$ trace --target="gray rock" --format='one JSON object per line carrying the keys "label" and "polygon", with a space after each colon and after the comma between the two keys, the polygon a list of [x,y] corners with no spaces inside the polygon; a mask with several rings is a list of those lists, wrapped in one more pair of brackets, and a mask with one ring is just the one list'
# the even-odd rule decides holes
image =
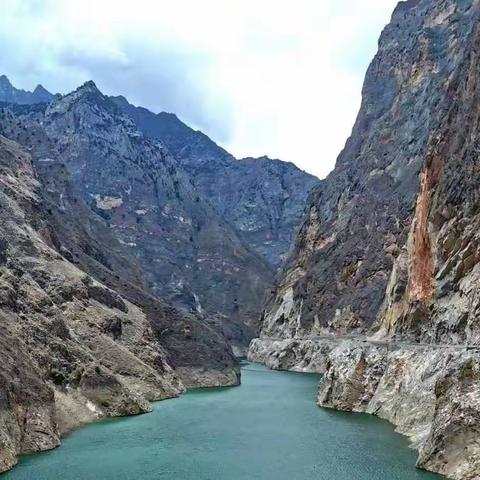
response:
{"label": "gray rock", "polygon": [[453,479],[477,479],[480,474],[480,450],[478,445],[480,404],[478,394],[480,383],[478,372],[480,357],[478,352],[467,352],[465,348],[452,346],[447,347],[395,345],[389,347],[370,344],[361,344],[346,341],[333,348],[328,357],[328,368],[319,385],[318,402],[320,406],[342,410],[372,413],[395,424],[398,431],[410,437],[413,447],[419,451],[417,466],[437,472]]}
{"label": "gray rock", "polygon": [[195,131],[186,125],[173,114],[162,112],[157,115],[143,108],[133,106],[123,97],[112,98],[122,110],[133,118],[139,128],[145,135],[160,140],[191,176],[197,190],[212,206],[218,214],[232,225],[250,248],[265,259],[272,268],[276,270],[281,266],[289,249],[295,232],[300,223],[308,193],[319,182],[315,177],[300,170],[294,164],[270,159],[266,157],[237,160],[200,131]]}
{"label": "gray rock", "polygon": [[31,92],[16,88],[11,84],[9,80],[5,75],[0,75],[0,102],[22,104],[28,104],[47,103],[53,100],[54,95],[49,92],[41,85],[39,85]]}
{"label": "gray rock", "polygon": [[[35,162],[44,182],[48,184],[61,162],[69,176],[73,187],[91,211],[101,218],[110,232],[124,247],[122,254],[132,258],[142,273],[147,289],[152,295],[191,313],[218,320],[231,343],[246,346],[258,328],[258,320],[265,290],[270,286],[273,275],[272,268],[250,248],[231,225],[220,216],[195,188],[189,176],[157,141],[146,138],[137,128],[133,120],[119,109],[114,102],[100,92],[93,82],[88,82],[73,93],[54,100],[48,106],[28,108],[13,105],[6,109],[0,122],[4,134],[33,149]],[[109,254],[100,252],[93,244],[87,244],[87,253],[111,271]],[[60,206],[66,199],[57,197],[57,202]]]}
{"label": "gray rock", "polygon": [[[376,414],[394,423],[401,432],[410,436],[419,453],[418,465],[455,479],[479,479],[480,451],[478,446],[480,386],[478,381],[480,329],[479,317],[480,303],[479,172],[478,137],[480,58],[478,54],[480,7],[479,1],[411,0],[399,3],[379,42],[379,50],[366,74],[361,107],[353,131],[337,161],[334,171],[313,190],[305,217],[287,263],[264,310],[261,337],[251,343],[250,355],[272,366],[302,364],[299,345],[329,334],[342,342],[321,359],[319,370],[326,370],[319,387],[318,401],[321,406]],[[368,334],[374,341],[366,342],[362,334]]]}

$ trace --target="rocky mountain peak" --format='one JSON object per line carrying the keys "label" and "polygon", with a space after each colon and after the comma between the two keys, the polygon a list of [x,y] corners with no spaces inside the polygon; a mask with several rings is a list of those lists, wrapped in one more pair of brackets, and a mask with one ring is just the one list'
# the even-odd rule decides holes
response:
{"label": "rocky mountain peak", "polygon": [[96,84],[91,80],[89,80],[83,84],[71,93],[66,95],[65,98],[71,97],[77,99],[83,98],[88,99],[98,99],[98,100],[107,98],[103,94],[98,88]]}
{"label": "rocky mountain peak", "polygon": [[1,75],[0,78],[0,101],[8,102],[12,97],[14,94],[14,90],[15,90],[10,81],[6,75]]}
{"label": "rocky mountain peak", "polygon": [[33,92],[33,96],[40,101],[44,100],[46,102],[51,101],[53,97],[53,95],[40,84],[38,84],[34,90]]}
{"label": "rocky mountain peak", "polygon": [[5,88],[9,87],[12,88],[12,84],[11,83],[6,75],[2,74],[0,77],[0,88]]}
{"label": "rocky mountain peak", "polygon": [[[160,147],[158,139],[148,138],[139,131],[133,119],[119,108],[113,99],[102,94],[93,82],[88,82],[73,92],[53,101],[43,113],[20,112],[20,121],[26,125],[27,130],[42,129],[71,173],[74,184],[92,210],[106,221],[113,232],[133,254],[146,274],[148,287],[156,296],[185,309],[224,319],[227,334],[233,343],[245,345],[254,332],[264,292],[274,273],[239,236],[237,231],[213,209],[208,199],[195,189],[191,178],[178,161]],[[20,140],[23,129],[5,132]],[[39,151],[41,144],[32,137],[28,145]],[[42,160],[45,153],[38,153]]]}
{"label": "rocky mountain peak", "polygon": [[93,92],[101,94],[101,93],[97,86],[93,80],[89,80],[76,89],[77,92]]}
{"label": "rocky mountain peak", "polygon": [[78,111],[80,118],[85,120],[90,119],[89,122],[85,122],[75,123],[76,127],[83,126],[89,128],[94,125],[109,124],[109,128],[113,128],[116,120],[123,125],[129,124],[128,128],[131,130],[136,130],[131,120],[126,117],[112,100],[101,92],[93,81],[89,80],[72,92],[58,98],[50,104],[47,110],[47,114],[64,114],[69,111]]}
{"label": "rocky mountain peak", "polygon": [[48,103],[55,97],[42,86],[38,85],[33,92],[31,92],[15,88],[10,81],[7,76],[3,74],[0,77],[0,101],[5,103],[26,104]]}

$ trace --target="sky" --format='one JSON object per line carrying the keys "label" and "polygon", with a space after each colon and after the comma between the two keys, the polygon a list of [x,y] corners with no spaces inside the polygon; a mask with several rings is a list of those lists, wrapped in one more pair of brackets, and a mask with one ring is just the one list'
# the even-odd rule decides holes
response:
{"label": "sky", "polygon": [[39,83],[54,93],[67,93],[91,78],[103,92],[110,95],[124,95],[134,104],[144,106],[155,112],[164,111],[176,113],[185,123],[202,131],[238,158],[263,155],[293,162],[301,168],[322,178],[334,167],[335,161],[351,131],[361,101],[361,89],[365,72],[376,51],[378,38],[382,29],[388,22],[397,0],[48,0],[1,0],[0,27],[0,74],[6,74],[17,88],[32,89]]}

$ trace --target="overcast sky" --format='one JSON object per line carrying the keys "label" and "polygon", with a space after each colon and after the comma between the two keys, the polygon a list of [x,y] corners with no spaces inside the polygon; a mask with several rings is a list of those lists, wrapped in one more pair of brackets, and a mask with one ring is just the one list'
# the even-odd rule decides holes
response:
{"label": "overcast sky", "polygon": [[237,157],[266,155],[294,162],[303,169],[322,177],[330,171],[351,130],[360,102],[360,93],[365,71],[376,50],[378,36],[391,15],[397,0],[49,0],[1,0],[0,25],[0,73],[5,73],[18,88],[33,89],[39,82],[53,92],[65,93],[92,78],[104,93],[125,95],[131,102],[153,110],[174,112],[185,122],[203,131]]}

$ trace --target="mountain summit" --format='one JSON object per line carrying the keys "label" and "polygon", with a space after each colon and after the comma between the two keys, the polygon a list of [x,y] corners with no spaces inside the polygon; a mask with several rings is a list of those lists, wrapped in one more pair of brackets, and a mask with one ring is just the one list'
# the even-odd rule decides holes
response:
{"label": "mountain summit", "polygon": [[42,86],[38,85],[33,92],[31,92],[15,88],[11,83],[7,76],[1,74],[0,79],[0,102],[20,104],[27,104],[46,103],[51,101],[55,96],[49,92]]}

